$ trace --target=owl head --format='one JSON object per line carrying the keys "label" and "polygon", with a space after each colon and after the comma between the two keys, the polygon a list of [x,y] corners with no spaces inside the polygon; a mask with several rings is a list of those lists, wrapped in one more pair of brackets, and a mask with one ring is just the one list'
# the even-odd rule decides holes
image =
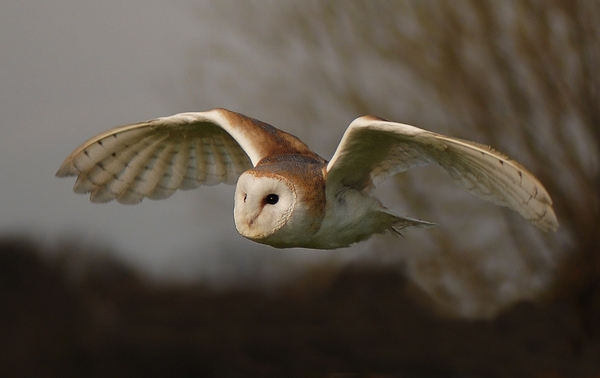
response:
{"label": "owl head", "polygon": [[315,172],[305,165],[300,166],[293,161],[280,161],[275,163],[260,165],[243,173],[238,179],[235,196],[234,215],[236,228],[241,235],[253,241],[274,246],[283,247],[298,245],[298,241],[305,241],[310,239],[318,229],[325,211],[325,198],[314,194],[325,192],[313,190],[325,185],[321,174],[315,175]]}

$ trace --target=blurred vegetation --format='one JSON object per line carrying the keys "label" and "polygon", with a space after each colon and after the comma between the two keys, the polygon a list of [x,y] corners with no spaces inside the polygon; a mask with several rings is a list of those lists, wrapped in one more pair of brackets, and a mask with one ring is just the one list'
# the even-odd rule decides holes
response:
{"label": "blurred vegetation", "polygon": [[[540,178],[554,198],[556,210],[569,241],[566,245],[557,241],[558,247],[586,254],[597,264],[600,239],[597,229],[600,222],[600,133],[600,28],[600,3],[587,1],[536,1],[484,2],[474,0],[458,2],[409,2],[399,9],[391,9],[392,4],[383,2],[375,6],[371,3],[347,9],[347,16],[358,24],[374,26],[360,29],[360,35],[381,57],[408,69],[435,93],[437,100],[432,106],[442,106],[457,127],[494,145],[509,146],[511,155],[517,156]],[[521,226],[510,227],[511,234],[523,249],[533,248]],[[400,23],[409,17],[415,29],[408,32]],[[357,103],[366,111],[365,100]],[[361,99],[358,92],[351,97]]]}
{"label": "blurred vegetation", "polygon": [[[590,1],[531,0],[487,1],[368,1],[245,2],[227,1],[198,7],[198,20],[215,32],[203,39],[194,56],[188,97],[202,110],[221,98],[220,106],[229,106],[295,133],[317,149],[331,155],[346,124],[355,116],[371,114],[494,146],[525,165],[545,184],[553,199],[561,226],[557,234],[543,235],[513,213],[467,197],[438,171],[412,172],[398,176],[394,187],[385,194],[407,207],[406,213],[439,222],[440,228],[408,234],[406,240],[374,241],[373,257],[403,264],[413,283],[432,298],[439,308],[465,316],[489,316],[518,300],[539,297],[554,282],[553,288],[566,294],[576,292],[597,280],[600,273],[600,136],[600,27],[600,2]],[[200,58],[207,51],[216,51],[210,64]],[[383,201],[393,208],[394,202]]]}
{"label": "blurred vegetation", "polygon": [[481,376],[594,377],[600,372],[600,291],[595,291],[596,314],[585,328],[574,308],[562,300],[542,305],[522,304],[502,313],[493,321],[475,321],[440,319],[414,301],[403,276],[395,269],[360,266],[348,267],[332,276],[330,270],[321,272],[318,277],[331,276],[331,280],[315,286],[313,272],[271,293],[244,288],[215,291],[200,284],[163,284],[149,281],[121,263],[84,245],[69,244],[53,247],[42,247],[25,238],[0,238],[0,376],[5,377],[246,377],[325,377],[336,371],[361,373],[378,372],[384,376],[417,377]]}

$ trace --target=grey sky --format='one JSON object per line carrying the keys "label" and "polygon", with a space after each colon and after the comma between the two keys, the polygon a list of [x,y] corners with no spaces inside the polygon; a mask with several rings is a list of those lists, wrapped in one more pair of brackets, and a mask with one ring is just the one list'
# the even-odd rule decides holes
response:
{"label": "grey sky", "polygon": [[215,253],[230,245],[247,249],[249,254],[272,253],[272,249],[245,241],[235,231],[232,218],[232,187],[221,186],[205,188],[201,191],[179,192],[167,201],[146,201],[136,206],[125,206],[113,203],[103,205],[91,204],[86,197],[72,193],[73,179],[58,179],[53,176],[63,159],[84,140],[113,126],[196,109],[185,108],[189,103],[180,105],[169,99],[168,87],[175,87],[186,79],[187,59],[198,35],[211,38],[184,3],[146,0],[89,2],[62,0],[49,2],[36,1],[32,2],[12,1],[3,4],[0,20],[0,110],[3,119],[0,143],[1,196],[0,229],[1,234],[25,233],[45,242],[54,243],[59,239],[74,237],[85,243],[97,243],[115,250],[138,266],[157,274],[181,274],[192,276],[198,271],[210,271],[231,263],[223,260],[231,257]]}

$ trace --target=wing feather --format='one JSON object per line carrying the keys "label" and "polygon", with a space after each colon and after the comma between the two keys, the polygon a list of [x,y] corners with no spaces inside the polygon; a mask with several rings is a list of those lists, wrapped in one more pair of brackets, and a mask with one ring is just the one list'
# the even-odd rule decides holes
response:
{"label": "wing feather", "polygon": [[148,161],[143,170],[129,188],[129,191],[139,194],[137,202],[141,201],[145,197],[150,197],[154,194],[159,182],[165,175],[171,161],[173,150],[173,144],[162,144],[157,146],[152,157]]}
{"label": "wing feather", "polygon": [[135,190],[137,182],[141,181],[143,176],[152,168],[151,163],[155,158],[157,151],[161,149],[161,143],[168,137],[164,135],[159,136],[149,136],[144,139],[144,143],[135,144],[135,147],[130,147],[130,149],[135,149],[136,153],[134,157],[126,164],[120,172],[115,172],[115,179],[105,184],[108,191],[114,195],[118,202],[128,204],[139,203],[144,196]]}
{"label": "wing feather", "polygon": [[[130,162],[142,151],[152,144],[152,136],[144,136],[136,143],[126,142],[124,149],[119,150],[117,146],[113,145],[107,150],[99,149],[87,149],[84,153],[85,159],[79,159],[78,169],[81,169],[83,173],[78,176],[74,189],[75,192],[80,193],[92,192],[103,186],[120,179],[122,172],[130,166]],[[105,158],[95,163],[94,164],[92,156],[97,156],[101,153]],[[96,143],[94,145],[102,146]]]}
{"label": "wing feather", "polygon": [[227,173],[227,169],[228,163],[224,155],[223,144],[220,138],[215,138],[209,146],[209,151],[206,155],[212,158],[212,163],[208,165],[210,168],[208,172],[205,184],[208,185],[214,185],[226,181]]}
{"label": "wing feather", "polygon": [[56,173],[57,177],[78,176],[73,190],[78,193],[90,193],[90,199],[94,202],[106,202],[114,199],[123,203],[137,203],[146,197],[153,199],[167,198],[178,189],[191,189],[203,185],[214,185],[222,182],[230,184],[235,183],[240,174],[267,157],[288,154],[314,155],[307,146],[295,137],[260,121],[223,109],[216,109],[206,112],[184,113],[111,129],[88,140],[73,152],[63,163]]}
{"label": "wing feather", "polygon": [[517,212],[537,227],[544,231],[557,230],[558,222],[552,208],[552,201],[544,187],[533,175],[517,162],[500,153],[480,144],[448,137],[411,126],[387,121],[376,117],[366,116],[357,119],[349,126],[327,168],[327,186],[333,190],[341,185],[353,187],[360,190],[367,191],[390,176],[408,169],[433,163],[437,163],[447,171],[457,185],[475,196],[502,206],[506,206]]}

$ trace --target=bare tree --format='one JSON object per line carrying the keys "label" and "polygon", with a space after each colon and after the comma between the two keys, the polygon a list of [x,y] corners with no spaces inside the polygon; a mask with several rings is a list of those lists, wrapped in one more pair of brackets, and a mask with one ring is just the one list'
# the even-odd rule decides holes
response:
{"label": "bare tree", "polygon": [[443,309],[466,316],[489,316],[517,300],[537,296],[551,285],[567,258],[580,277],[577,285],[599,275],[600,173],[600,47],[600,3],[592,1],[514,0],[501,2],[470,0],[448,2],[409,0],[398,2],[372,0],[366,1],[243,2],[223,1],[216,5],[196,6],[200,21],[215,33],[199,37],[199,49],[194,51],[187,97],[200,109],[215,106],[230,107],[294,132],[328,158],[346,126],[355,115],[372,114],[495,146],[523,163],[543,181],[553,198],[561,226],[555,235],[542,235],[510,212],[480,203],[454,188],[450,180],[434,169],[402,175],[385,188],[386,205],[402,202],[406,213],[441,223],[437,230],[409,233],[404,241],[380,239],[371,244],[372,256],[385,261],[402,261],[414,283]]}

